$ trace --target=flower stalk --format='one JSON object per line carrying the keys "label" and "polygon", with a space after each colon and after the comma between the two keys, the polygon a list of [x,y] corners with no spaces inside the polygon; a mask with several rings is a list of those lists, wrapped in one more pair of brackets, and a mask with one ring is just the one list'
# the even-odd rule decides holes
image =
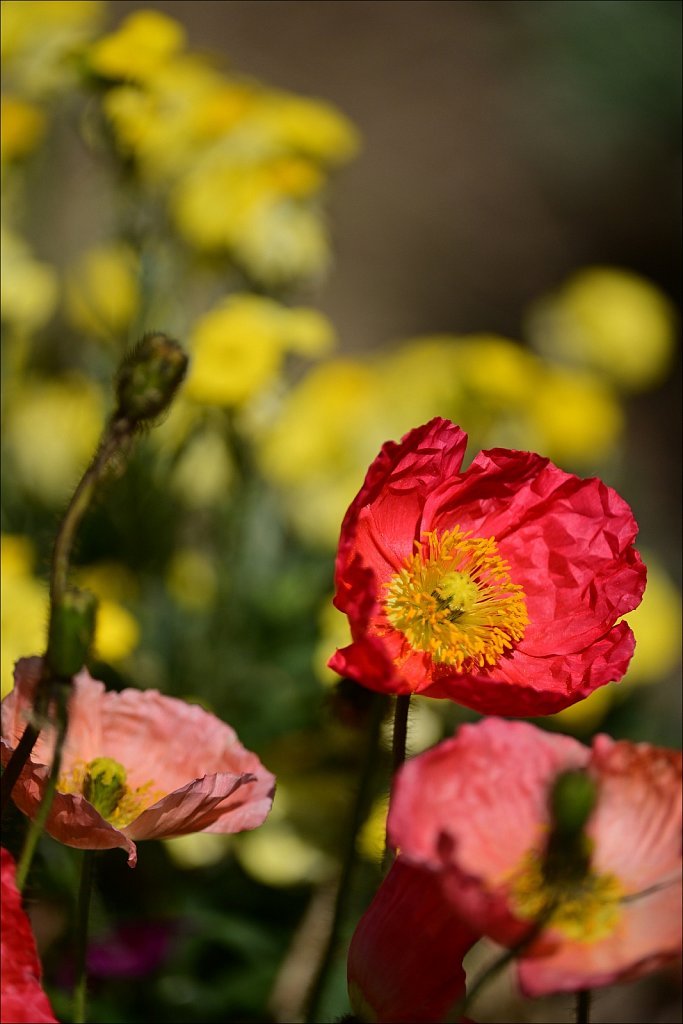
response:
{"label": "flower stalk", "polygon": [[84,1024],[86,1017],[87,979],[87,952],[90,904],[92,891],[94,860],[94,851],[83,851],[82,859],[77,908],[76,963],[76,981],[74,989],[73,1010],[73,1018],[74,1024]]}

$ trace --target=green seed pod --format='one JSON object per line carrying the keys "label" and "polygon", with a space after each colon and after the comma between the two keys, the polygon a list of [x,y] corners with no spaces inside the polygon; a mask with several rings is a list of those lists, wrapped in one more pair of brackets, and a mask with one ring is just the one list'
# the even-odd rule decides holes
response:
{"label": "green seed pod", "polygon": [[111,758],[105,757],[98,757],[89,763],[83,784],[83,795],[98,811],[105,818],[111,816],[126,791],[126,771],[122,764]]}
{"label": "green seed pod", "polygon": [[595,806],[597,795],[596,782],[584,770],[570,770],[559,775],[555,780],[550,793],[549,804],[553,830],[562,835],[570,837],[582,832]]}
{"label": "green seed pod", "polygon": [[94,636],[96,618],[97,598],[89,592],[70,588],[52,606],[50,619],[48,645],[46,659],[51,672],[58,678],[71,678],[83,667],[87,660]]}

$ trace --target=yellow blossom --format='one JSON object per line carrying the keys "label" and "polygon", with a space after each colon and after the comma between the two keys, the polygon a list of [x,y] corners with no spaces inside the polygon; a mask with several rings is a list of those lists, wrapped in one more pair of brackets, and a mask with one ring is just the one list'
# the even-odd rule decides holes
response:
{"label": "yellow blossom", "polygon": [[0,157],[3,162],[26,156],[35,148],[43,135],[45,123],[45,115],[39,107],[18,97],[6,94],[1,98],[0,127]]}
{"label": "yellow blossom", "polygon": [[159,11],[151,10],[138,10],[129,15],[115,31],[95,41],[88,54],[88,62],[94,71],[106,78],[138,80],[143,81],[155,75],[171,57],[184,48],[186,40],[185,30],[180,23]]}
{"label": "yellow blossom", "polygon": [[102,393],[92,382],[76,373],[51,380],[30,379],[23,383],[21,389],[7,394],[5,440],[11,458],[13,469],[25,488],[50,505],[61,503],[68,497],[94,452],[104,421]]}
{"label": "yellow blossom", "polygon": [[220,431],[207,428],[198,433],[189,440],[174,464],[170,484],[172,489],[189,508],[207,508],[221,504],[230,492],[234,476],[234,467],[223,435]]}
{"label": "yellow blossom", "polygon": [[607,267],[592,267],[580,271],[555,293],[539,301],[531,311],[529,321],[533,340],[539,350],[551,357],[597,370],[625,391],[638,391],[653,387],[661,382],[671,367],[675,340],[675,313],[671,303],[658,288],[643,278],[628,271]]}
{"label": "yellow blossom", "polygon": [[5,72],[25,96],[44,95],[69,85],[74,81],[75,67],[68,58],[92,36],[101,21],[105,6],[100,0],[4,0],[2,7],[1,51]]}
{"label": "yellow blossom", "polygon": [[19,333],[30,333],[41,327],[49,320],[57,304],[58,286],[55,272],[51,266],[34,258],[27,244],[17,235],[3,225],[0,234],[0,311],[3,321],[9,324]]}
{"label": "yellow blossom", "polygon": [[79,585],[95,594],[98,599],[95,636],[93,646],[93,654],[104,661],[115,664],[126,659],[138,645],[140,638],[140,629],[135,618],[122,602],[127,601],[136,596],[137,586],[134,577],[123,565],[113,562],[100,562],[79,569],[76,575]]}
{"label": "yellow blossom", "polygon": [[138,270],[134,253],[125,244],[111,243],[91,248],[67,275],[66,286],[66,306],[68,315],[73,324],[86,335],[115,341],[124,339],[139,306]]}
{"label": "yellow blossom", "polygon": [[348,161],[356,154],[359,144],[359,137],[355,126],[333,106],[323,101],[276,92],[272,92],[260,111],[260,117],[267,125],[275,140],[283,147],[304,153],[323,163],[339,163]]}
{"label": "yellow blossom", "polygon": [[21,657],[42,653],[46,644],[48,599],[47,586],[33,576],[34,552],[31,542],[25,537],[3,534],[1,539],[0,558],[0,638],[1,694],[3,699],[13,686],[13,668],[16,661]]}
{"label": "yellow blossom", "polygon": [[538,445],[531,445],[558,462],[576,465],[587,463],[592,466],[613,454],[623,431],[625,414],[612,389],[593,373],[567,368],[548,366],[534,394],[529,400],[527,411],[531,425],[537,433]]}
{"label": "yellow blossom", "polygon": [[245,402],[274,381],[278,374],[285,351],[325,347],[331,343],[332,332],[324,319],[308,310],[296,309],[290,310],[270,299],[249,295],[235,295],[226,299],[200,319],[193,330],[191,340],[193,356],[185,393],[199,402],[223,405],[238,405]]}

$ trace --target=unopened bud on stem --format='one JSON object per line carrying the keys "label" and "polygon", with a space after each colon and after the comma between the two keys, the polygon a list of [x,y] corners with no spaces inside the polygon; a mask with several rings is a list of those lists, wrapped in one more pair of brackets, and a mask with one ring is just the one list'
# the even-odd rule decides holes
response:
{"label": "unopened bud on stem", "polygon": [[152,333],[145,336],[123,360],[116,377],[116,390],[118,403],[116,419],[126,419],[135,424],[154,419],[168,408],[186,373],[188,360],[180,345],[162,333]]}

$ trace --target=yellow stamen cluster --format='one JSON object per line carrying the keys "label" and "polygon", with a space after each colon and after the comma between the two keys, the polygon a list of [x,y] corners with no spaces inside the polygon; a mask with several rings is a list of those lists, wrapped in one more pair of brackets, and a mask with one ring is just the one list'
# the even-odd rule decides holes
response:
{"label": "yellow stamen cluster", "polygon": [[126,781],[126,770],[120,763],[111,758],[99,757],[88,763],[81,761],[74,763],[69,772],[61,775],[58,784],[58,791],[65,793],[75,793],[82,794],[110,824],[117,828],[123,828],[136,818],[149,806],[163,795],[159,792],[152,792],[152,780],[134,789],[130,789]]}
{"label": "yellow stamen cluster", "polygon": [[598,874],[590,869],[582,877],[550,883],[544,873],[543,857],[536,852],[531,852],[524,858],[521,868],[511,883],[511,897],[513,909],[519,917],[533,921],[544,920],[547,926],[559,930],[572,940],[588,943],[595,942],[611,934],[619,923],[624,890],[617,877],[610,873]]}
{"label": "yellow stamen cluster", "polygon": [[475,538],[456,527],[439,535],[435,531],[425,534],[421,543],[416,543],[416,551],[386,585],[384,608],[390,624],[402,633],[413,648],[430,654],[433,661],[463,671],[495,665],[502,654],[522,637],[529,620],[522,588],[510,580],[508,563],[499,555],[495,538]]}

